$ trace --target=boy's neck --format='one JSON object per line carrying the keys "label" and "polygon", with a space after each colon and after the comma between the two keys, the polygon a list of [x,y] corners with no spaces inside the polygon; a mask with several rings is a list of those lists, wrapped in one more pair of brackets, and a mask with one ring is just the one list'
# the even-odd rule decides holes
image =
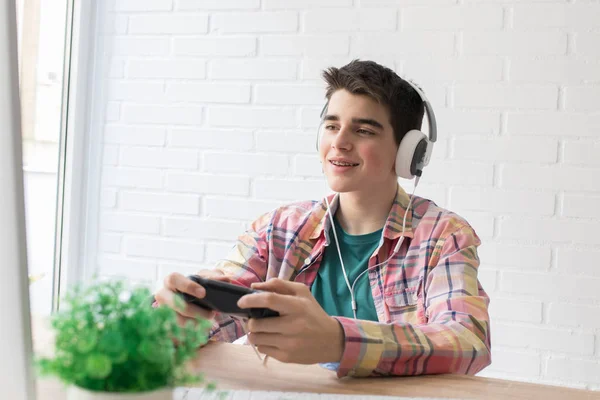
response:
{"label": "boy's neck", "polygon": [[359,235],[371,233],[383,228],[388,217],[391,208],[396,196],[397,190],[397,183],[394,185],[390,185],[383,190],[378,191],[352,192],[340,193],[339,198],[339,205],[335,216],[345,232],[351,235]]}

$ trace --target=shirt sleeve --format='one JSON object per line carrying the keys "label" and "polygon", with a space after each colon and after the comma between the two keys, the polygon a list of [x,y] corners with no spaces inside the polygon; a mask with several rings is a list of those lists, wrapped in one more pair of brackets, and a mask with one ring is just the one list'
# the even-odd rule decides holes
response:
{"label": "shirt sleeve", "polygon": [[393,323],[387,324],[341,317],[337,317],[345,333],[345,346],[338,371],[338,376],[409,375],[453,373],[474,375],[491,363],[490,325],[488,312],[489,298],[478,282],[477,273],[479,262],[477,251],[480,240],[470,226],[462,225],[452,234],[438,240],[432,253],[430,270],[418,293],[418,306],[423,307],[426,320],[424,324]]}
{"label": "shirt sleeve", "polygon": [[[263,215],[252,223],[251,227],[242,235],[238,239],[236,243],[226,258],[218,262],[215,269],[230,277],[233,284],[249,287],[254,282],[264,281],[267,274],[269,246],[269,230],[274,212]],[[232,342],[245,334],[240,320],[217,312],[214,323],[209,333],[209,339],[217,341]]]}

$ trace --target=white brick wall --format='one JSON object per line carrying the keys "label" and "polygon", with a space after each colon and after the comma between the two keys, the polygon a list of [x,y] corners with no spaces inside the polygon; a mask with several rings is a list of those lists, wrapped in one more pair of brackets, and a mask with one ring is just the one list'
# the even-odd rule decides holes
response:
{"label": "white brick wall", "polygon": [[[315,151],[315,131],[324,96],[320,72],[329,65],[340,66],[354,58],[373,59],[418,81],[429,95],[438,118],[440,140],[417,192],[461,214],[473,225],[482,240],[480,280],[491,298],[493,364],[481,374],[485,376],[599,389],[600,385],[600,112],[600,4],[596,1],[410,0],[112,0],[109,7],[99,7],[97,40],[103,56],[94,58],[93,80],[98,113],[91,118],[102,138],[90,151],[103,159],[97,174],[98,198],[90,198],[89,210],[99,209],[88,228],[97,230],[90,266],[104,276],[123,276],[153,283],[174,270],[187,274],[210,266],[229,251],[235,239],[253,219],[285,202],[318,198],[328,192]],[[412,183],[401,181],[411,191]]]}

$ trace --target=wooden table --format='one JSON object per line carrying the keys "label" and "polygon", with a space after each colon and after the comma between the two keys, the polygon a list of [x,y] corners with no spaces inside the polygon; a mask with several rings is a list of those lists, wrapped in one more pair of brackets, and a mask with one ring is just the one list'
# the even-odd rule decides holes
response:
{"label": "wooden table", "polygon": [[[198,357],[189,365],[193,372],[203,373],[208,381],[215,381],[219,389],[306,392],[346,394],[361,394],[415,397],[425,397],[473,399],[530,399],[559,400],[600,399],[600,392],[596,392],[495,379],[458,375],[440,375],[409,377],[371,378],[350,378],[338,379],[334,373],[315,365],[284,364],[270,358],[264,367],[250,346],[219,343],[211,343],[199,350]],[[60,400],[65,398],[64,391],[56,380],[43,380],[38,382],[38,400]]]}

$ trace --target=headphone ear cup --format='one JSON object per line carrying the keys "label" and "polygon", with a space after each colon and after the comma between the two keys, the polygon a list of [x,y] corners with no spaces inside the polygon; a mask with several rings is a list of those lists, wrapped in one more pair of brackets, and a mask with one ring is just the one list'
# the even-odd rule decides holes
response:
{"label": "headphone ear cup", "polygon": [[409,180],[414,178],[417,173],[418,168],[417,166],[424,158],[427,146],[427,138],[425,134],[418,130],[411,130],[405,134],[398,148],[395,165],[396,175]]}

